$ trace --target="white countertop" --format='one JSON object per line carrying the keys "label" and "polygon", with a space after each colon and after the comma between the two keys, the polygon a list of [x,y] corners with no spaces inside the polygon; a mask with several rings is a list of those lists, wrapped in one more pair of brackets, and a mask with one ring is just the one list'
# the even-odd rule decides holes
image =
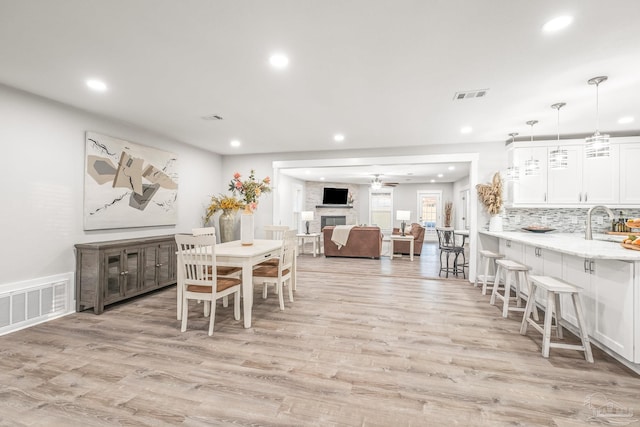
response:
{"label": "white countertop", "polygon": [[[584,234],[574,233],[559,233],[505,232],[491,232],[484,230],[479,230],[480,235],[481,234],[523,243],[529,245],[556,251],[585,258],[598,259],[615,259],[619,260],[640,262],[640,251],[631,250],[623,248],[620,243],[625,236],[613,236],[604,234],[598,235],[594,234],[594,240],[584,240]],[[613,238],[616,241],[606,241]]]}

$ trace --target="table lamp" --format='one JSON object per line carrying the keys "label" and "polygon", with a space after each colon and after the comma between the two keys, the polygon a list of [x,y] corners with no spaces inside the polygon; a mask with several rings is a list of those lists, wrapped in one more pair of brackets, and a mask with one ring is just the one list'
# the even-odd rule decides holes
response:
{"label": "table lamp", "polygon": [[405,237],[405,231],[406,221],[410,220],[410,211],[401,210],[397,210],[396,213],[396,219],[402,221],[401,224],[401,235]]}
{"label": "table lamp", "polygon": [[306,221],[306,233],[307,235],[310,234],[309,231],[309,221],[314,219],[314,212],[312,211],[302,211],[301,214],[301,219],[304,221]]}

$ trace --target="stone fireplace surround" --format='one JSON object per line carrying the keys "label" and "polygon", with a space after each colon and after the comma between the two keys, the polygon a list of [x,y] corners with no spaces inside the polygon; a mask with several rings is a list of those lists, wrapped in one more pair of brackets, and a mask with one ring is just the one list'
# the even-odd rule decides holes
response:
{"label": "stone fireplace surround", "polygon": [[[358,213],[358,200],[359,186],[356,184],[350,184],[331,182],[325,182],[305,181],[305,196],[304,211],[314,211],[314,220],[310,221],[310,233],[321,232],[322,222],[322,217],[344,217],[344,225],[358,224],[357,211]],[[346,207],[329,207],[317,208],[315,207],[322,204],[323,189],[326,187],[337,188],[347,188],[354,199],[352,206]],[[325,225],[340,225],[337,223]]]}

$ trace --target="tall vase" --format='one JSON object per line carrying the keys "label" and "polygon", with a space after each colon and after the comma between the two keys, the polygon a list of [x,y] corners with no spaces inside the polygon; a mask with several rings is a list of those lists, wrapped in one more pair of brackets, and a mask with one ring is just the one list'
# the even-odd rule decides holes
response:
{"label": "tall vase", "polygon": [[253,213],[247,205],[241,216],[241,244],[244,246],[249,246],[253,244],[254,240],[254,218]]}
{"label": "tall vase", "polygon": [[233,240],[233,231],[235,219],[234,211],[230,210],[223,210],[223,212],[220,216],[219,219],[220,239],[221,243],[228,242]]}

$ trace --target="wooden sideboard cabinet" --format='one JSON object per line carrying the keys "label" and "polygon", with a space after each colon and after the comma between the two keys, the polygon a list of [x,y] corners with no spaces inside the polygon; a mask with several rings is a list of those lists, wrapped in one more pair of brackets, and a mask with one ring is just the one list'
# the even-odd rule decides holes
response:
{"label": "wooden sideboard cabinet", "polygon": [[159,236],[111,241],[76,244],[76,310],[80,311],[93,308],[95,314],[102,314],[106,305],[117,302],[176,283],[176,245],[174,235]]}

